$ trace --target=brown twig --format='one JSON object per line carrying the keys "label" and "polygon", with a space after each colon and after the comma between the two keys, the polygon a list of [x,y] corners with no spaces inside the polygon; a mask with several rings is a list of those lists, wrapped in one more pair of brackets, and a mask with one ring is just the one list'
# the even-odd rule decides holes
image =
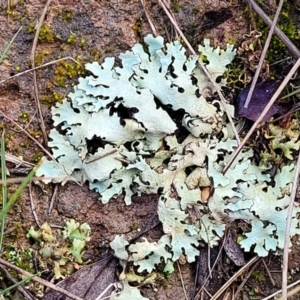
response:
{"label": "brown twig", "polygon": [[[231,125],[236,138],[237,142],[240,143],[240,139],[238,133],[236,129],[233,121],[226,107],[226,101],[223,95],[215,81],[212,78],[201,59],[198,59],[198,62],[205,74],[209,79],[213,85],[217,92],[223,105],[224,110],[227,115],[229,121]],[[196,53],[177,24],[169,11],[162,0],[158,0],[159,3],[165,12],[171,22],[174,26],[176,30],[183,40],[191,52],[192,54],[196,55]]]}
{"label": "brown twig", "polygon": [[297,164],[295,170],[292,189],[290,197],[289,206],[288,205],[286,224],[285,236],[284,249],[283,259],[282,276],[282,299],[287,299],[287,295],[288,265],[288,252],[290,240],[290,230],[294,205],[294,201],[296,196],[298,180],[300,171],[300,154],[299,152],[298,157]]}
{"label": "brown twig", "polygon": [[280,85],[279,87],[272,97],[267,105],[262,112],[249,131],[228,162],[223,171],[224,175],[228,170],[233,162],[240,152],[244,146],[255,130],[258,125],[263,119],[266,114],[274,103],[291,78],[300,66],[300,58],[299,58],[296,63],[293,67]]}
{"label": "brown twig", "polygon": [[269,31],[268,36],[266,41],[262,52],[260,58],[254,77],[251,84],[250,89],[248,93],[244,107],[248,108],[248,106],[252,97],[253,92],[259,76],[261,69],[265,59],[265,57],[271,41],[275,27],[277,22],[282,8],[283,2],[283,0],[280,0],[279,4],[276,11],[274,18],[272,22],[272,25]]}
{"label": "brown twig", "polygon": [[[34,87],[35,101],[38,113],[38,117],[40,121],[40,126],[43,134],[44,142],[47,146],[48,142],[48,139],[46,131],[42,113],[40,105],[38,90],[36,74],[35,70],[33,70],[33,77]],[[37,26],[35,36],[33,42],[31,54],[31,60],[32,68],[34,69],[35,67],[35,52],[41,27],[43,23],[49,6],[52,0],[48,0],[45,6]]]}
{"label": "brown twig", "polygon": [[85,300],[81,298],[57,286],[45,280],[26,271],[0,258],[0,264],[8,268],[12,269],[16,271],[22,275],[26,277],[31,278],[31,280],[38,282],[50,288],[51,289],[61,293],[62,294],[75,300]]}
{"label": "brown twig", "polygon": [[[300,53],[299,49],[295,46],[285,34],[276,26],[274,30],[274,32],[278,37],[286,46],[288,48],[295,58],[300,58]],[[261,18],[269,27],[272,25],[272,21],[259,6],[254,0],[248,0],[249,6],[250,4],[252,8]]]}

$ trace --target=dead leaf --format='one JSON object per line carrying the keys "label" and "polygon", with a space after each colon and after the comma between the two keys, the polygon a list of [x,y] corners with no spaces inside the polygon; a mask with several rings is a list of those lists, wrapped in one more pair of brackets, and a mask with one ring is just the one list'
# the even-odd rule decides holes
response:
{"label": "dead leaf", "polygon": [[[79,297],[90,300],[96,299],[109,285],[117,280],[115,271],[116,267],[117,261],[113,256],[109,255],[108,256],[90,265],[84,267],[69,277],[59,283],[58,286],[74,294]],[[71,299],[55,291],[50,290],[42,299],[45,300],[68,300]],[[112,288],[107,290],[103,297],[107,297],[112,293]]]}

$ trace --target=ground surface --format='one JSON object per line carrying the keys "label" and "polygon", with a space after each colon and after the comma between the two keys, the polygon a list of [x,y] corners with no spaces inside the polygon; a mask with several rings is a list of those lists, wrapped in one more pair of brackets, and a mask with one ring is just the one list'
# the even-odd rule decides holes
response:
{"label": "ground surface", "polygon": [[[128,0],[97,1],[93,0],[69,1],[51,1],[35,52],[35,64],[40,65],[67,56],[74,58],[81,64],[95,60],[102,62],[105,57],[117,55],[129,49],[151,31],[144,9],[148,11],[159,34],[171,40],[176,38],[174,28],[156,1],[145,1],[145,9],[139,0]],[[143,234],[149,239],[158,239],[162,231],[156,213],[157,195],[152,195],[135,198],[132,205],[126,206],[121,197],[105,205],[98,200],[98,194],[74,183],[69,183],[59,188],[55,198],[54,208],[50,214],[47,213],[54,186],[38,186],[32,184],[31,193],[39,223],[47,222],[51,225],[63,226],[65,220],[72,218],[79,222],[88,222],[92,229],[89,257],[92,261],[96,261],[105,254],[109,253],[108,243],[118,234],[124,234],[127,239],[137,238]],[[243,39],[243,35],[250,32],[250,20],[245,12],[246,5],[242,1],[194,0],[172,1],[171,7],[180,28],[195,47],[206,37],[210,38],[215,45],[224,45],[228,42],[234,42],[237,46]],[[31,68],[31,52],[36,26],[47,1],[10,1],[10,8],[6,1],[2,1],[0,15],[0,50],[2,51],[20,27],[23,26],[7,55],[0,67],[0,80]],[[1,84],[0,93],[0,111],[25,128],[40,143],[44,143],[36,112],[33,76],[29,73]],[[65,60],[37,71],[38,94],[40,99],[42,112],[47,132],[52,128],[50,107],[69,93],[84,69],[70,60]],[[10,212],[6,228],[4,252],[13,249],[17,251],[24,248],[33,247],[24,236],[31,226],[37,227],[32,212],[28,190],[26,190],[20,199]],[[256,276],[251,276],[241,294],[235,299],[261,299],[281,287],[281,267],[280,256],[271,256],[265,260],[267,268],[261,263],[255,268]],[[143,288],[144,295],[152,299],[185,299],[181,281],[181,276],[189,299],[193,296],[196,265],[183,264],[169,279],[152,287],[147,286]],[[45,154],[41,148],[13,125],[5,117],[1,117],[1,126],[5,131],[7,152],[35,164]],[[212,294],[239,269],[223,253],[211,280],[210,290]],[[290,268],[297,269],[299,260],[299,252],[295,247],[290,258]],[[201,259],[205,260],[207,250],[203,244]],[[10,194],[16,189],[17,184],[9,187]],[[14,164],[8,162],[8,169],[15,168]],[[213,249],[212,258],[217,253],[219,249]],[[243,277],[233,285],[238,286]],[[252,258],[250,253],[245,260]],[[291,280],[296,280],[293,273]],[[271,272],[268,276],[267,269]]]}

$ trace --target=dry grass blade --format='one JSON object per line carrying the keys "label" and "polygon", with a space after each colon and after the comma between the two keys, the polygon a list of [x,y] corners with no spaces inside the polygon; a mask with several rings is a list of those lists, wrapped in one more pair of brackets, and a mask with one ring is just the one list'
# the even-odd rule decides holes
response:
{"label": "dry grass blade", "polygon": [[273,286],[276,286],[276,284],[270,271],[265,261],[265,259],[262,259],[262,261],[264,265],[266,271],[269,277],[269,279]]}
{"label": "dry grass blade", "polygon": [[[293,283],[286,287],[289,289],[293,287],[296,287],[288,293],[287,297],[289,297],[293,295],[298,292],[299,292],[300,286],[300,280],[297,281]],[[282,290],[280,290],[262,299],[263,300],[267,300],[274,299],[274,297],[281,293]],[[281,298],[281,300],[286,300],[287,298],[285,299]]]}
{"label": "dry grass blade", "polygon": [[18,124],[6,115],[1,111],[0,110],[0,114],[5,118],[11,122],[12,124],[16,126],[31,139],[35,143],[36,143],[39,148],[53,160],[55,161],[55,159],[50,152],[45,149],[41,144],[25,130]]}
{"label": "dry grass blade", "polygon": [[[223,240],[223,242],[219,250],[219,252],[212,267],[210,268],[210,272],[207,276],[202,286],[199,290],[195,296],[195,291],[194,294],[194,300],[199,299],[200,294],[201,292],[204,288],[206,284],[210,277],[211,279],[212,277],[212,273],[216,266],[217,262],[218,262],[220,257],[226,241],[226,235]],[[207,264],[210,265],[210,263]],[[198,271],[197,272],[198,274]]]}
{"label": "dry grass blade", "polygon": [[188,298],[185,287],[182,275],[180,266],[177,260],[177,266],[179,271],[181,283],[185,297],[186,300],[188,300]]}
{"label": "dry grass blade", "polygon": [[28,186],[30,201],[32,213],[34,217],[35,221],[39,228],[41,228],[41,226],[39,222],[38,217],[36,213],[35,206],[32,195],[32,185],[30,182]]}
{"label": "dry grass blade", "polygon": [[34,298],[27,289],[23,287],[20,283],[18,283],[16,279],[12,277],[10,273],[4,267],[0,266],[0,271],[9,281],[15,285],[17,290],[23,295],[24,299],[29,300],[34,300]]}
{"label": "dry grass blade", "polygon": [[77,300],[85,300],[81,298],[69,292],[68,292],[61,288],[45,280],[26,271],[0,258],[0,264],[8,268],[12,269],[16,271],[22,275],[26,277],[30,277],[31,279],[32,280],[40,283],[54,290],[59,292],[64,295],[72,299]]}
{"label": "dry grass blade", "polygon": [[228,170],[233,162],[249,139],[259,124],[263,119],[266,114],[279,96],[280,94],[287,84],[299,67],[300,65],[300,58],[299,58],[296,63],[293,67],[280,85],[279,87],[270,100],[268,104],[255,122],[247,134],[244,139],[238,147],[225,167],[223,171],[224,175]]}
{"label": "dry grass blade", "polygon": [[10,162],[14,164],[18,167],[23,166],[21,167],[32,168],[34,167],[34,164],[31,163],[23,160],[17,157],[6,152],[5,155],[5,157],[6,161]]}
{"label": "dry grass blade", "polygon": [[35,70],[41,69],[47,66],[49,66],[53,64],[55,64],[61,61],[67,60],[71,60],[75,63],[80,65],[75,59],[69,56],[65,57],[49,62],[34,68],[21,72],[10,77],[6,79],[1,80],[0,83],[1,84],[5,83],[5,82],[10,80],[16,77],[18,77],[25,74],[32,72]]}
{"label": "dry grass blade", "polygon": [[[226,101],[222,93],[217,85],[211,77],[204,64],[199,58],[198,62],[205,74],[209,79],[211,81],[219,96],[223,105],[223,107],[227,115],[229,121],[231,125],[237,141],[240,145],[240,139],[238,133],[236,129],[233,121],[226,107]],[[174,26],[176,30],[183,40],[191,52],[192,54],[196,55],[195,51],[190,44],[183,33],[180,29],[176,22],[167,8],[162,0],[158,0],[159,3]]]}
{"label": "dry grass blade", "polygon": [[[274,30],[275,33],[278,37],[286,46],[288,48],[295,58],[300,58],[300,53],[299,49],[295,46],[285,34],[276,26]],[[248,2],[256,13],[260,16],[263,21],[269,26],[271,26],[272,25],[272,21],[256,3],[256,2],[252,0],[248,0]]]}
{"label": "dry grass blade", "polygon": [[260,58],[259,63],[256,70],[254,77],[251,84],[249,92],[247,96],[246,101],[244,106],[247,108],[248,108],[248,106],[252,97],[253,92],[259,76],[262,66],[264,62],[265,57],[271,41],[276,24],[278,20],[282,8],[283,2],[283,0],[280,0],[279,4],[276,11],[272,24],[272,25],[269,31],[268,36],[266,41],[262,52]]}
{"label": "dry grass blade", "polygon": [[214,295],[213,296],[210,300],[218,300],[219,298],[222,294],[236,279],[237,278],[247,269],[258,260],[259,260],[259,257],[254,257],[233,276],[220,288],[218,292]]}
{"label": "dry grass blade", "polygon": [[[27,177],[17,177],[13,178],[9,178],[5,180],[0,180],[0,185],[6,184],[6,185],[10,184],[14,184],[23,182],[26,178]],[[62,180],[66,178],[54,177],[32,177],[32,181],[33,181],[54,180],[62,181]],[[77,182],[71,177],[69,177],[68,180],[71,181],[73,180],[76,184]]]}
{"label": "dry grass blade", "polygon": [[54,188],[50,202],[47,212],[48,215],[50,215],[53,209],[55,200],[56,199],[56,195],[58,190],[58,186],[57,183],[54,187]]}
{"label": "dry grass blade", "polygon": [[300,154],[298,154],[298,158],[294,176],[292,192],[291,193],[289,205],[287,212],[286,230],[285,233],[285,242],[284,246],[283,263],[282,284],[282,299],[287,299],[287,291],[288,269],[288,253],[290,238],[290,230],[294,205],[294,201],[296,196],[298,180],[300,171]]}
{"label": "dry grass blade", "polygon": [[[5,139],[4,137],[5,133],[3,130],[1,138],[1,179],[5,181],[6,181],[6,176],[7,174],[6,169],[5,150]],[[3,184],[1,188],[2,188],[2,197],[1,201],[2,207],[2,213],[4,209],[4,208],[7,204],[7,185],[5,184]],[[4,236],[5,222],[5,218],[2,218],[1,221],[0,241],[0,253],[2,250],[3,240]]]}
{"label": "dry grass blade", "polygon": [[242,282],[238,288],[235,294],[234,298],[234,300],[239,298],[238,297],[243,288],[249,279],[252,274],[255,270],[261,261],[261,259],[259,259],[254,265],[247,273]]}
{"label": "dry grass blade", "polygon": [[[34,69],[33,73],[34,87],[35,101],[38,113],[39,121],[40,119],[40,124],[43,135],[44,141],[47,146],[48,142],[48,139],[42,114],[40,104],[38,90],[37,83],[36,72]],[[35,61],[34,56],[35,58],[35,52],[39,35],[41,27],[46,15],[49,6],[52,0],[48,0],[46,4],[42,14],[39,20],[36,31],[32,47],[31,58],[32,69],[33,68],[35,68]]]}
{"label": "dry grass blade", "polygon": [[147,19],[152,31],[154,36],[158,36],[157,30],[156,29],[154,23],[153,23],[149,13],[148,10],[145,5],[144,0],[141,0],[142,5]]}

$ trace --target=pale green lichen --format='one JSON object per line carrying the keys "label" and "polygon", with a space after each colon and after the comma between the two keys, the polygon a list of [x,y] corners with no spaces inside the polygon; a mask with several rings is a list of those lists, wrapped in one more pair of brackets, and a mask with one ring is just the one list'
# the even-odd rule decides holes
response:
{"label": "pale green lichen", "polygon": [[[207,90],[214,93],[214,87],[198,66],[198,56],[187,57],[183,46],[177,41],[165,45],[162,38],[149,35],[145,38],[148,52],[141,44],[135,45],[132,50],[120,55],[122,67],[114,67],[115,58],[107,58],[100,66],[96,61],[85,66],[92,75],[79,79],[79,83],[64,101],[51,109],[56,128],[51,130],[49,144],[57,161],[44,161],[36,175],[45,177],[44,182],[52,181],[65,183],[69,180],[88,181],[91,189],[98,191],[104,204],[122,193],[127,205],[131,204],[132,194],[159,193],[158,216],[163,226],[164,234],[159,241],[150,243],[146,238],[143,242],[129,245],[118,236],[111,244],[118,258],[131,260],[142,271],[150,272],[161,262],[169,266],[184,254],[188,262],[193,262],[199,253],[197,246],[201,239],[211,246],[217,245],[224,232],[226,219],[244,219],[252,224],[252,232],[246,234],[241,244],[247,251],[253,246],[259,255],[264,256],[271,250],[283,247],[282,236],[285,226],[284,218],[293,170],[293,164],[277,172],[274,187],[268,185],[270,177],[253,164],[253,151],[243,151],[226,174],[221,172],[238,144],[225,120],[223,105],[217,100],[208,100],[203,96]],[[206,60],[206,66],[213,79],[221,86],[227,84],[222,76],[235,54],[233,47],[228,45],[226,50],[213,49],[206,40],[199,49]],[[215,191],[207,205],[201,202],[201,189],[214,185]],[[291,235],[298,233],[296,214],[299,210],[294,209]],[[275,208],[270,215],[266,206]],[[228,111],[233,111],[232,106],[228,105]],[[265,228],[260,224],[269,224]],[[263,190],[268,189],[268,196]]]}

